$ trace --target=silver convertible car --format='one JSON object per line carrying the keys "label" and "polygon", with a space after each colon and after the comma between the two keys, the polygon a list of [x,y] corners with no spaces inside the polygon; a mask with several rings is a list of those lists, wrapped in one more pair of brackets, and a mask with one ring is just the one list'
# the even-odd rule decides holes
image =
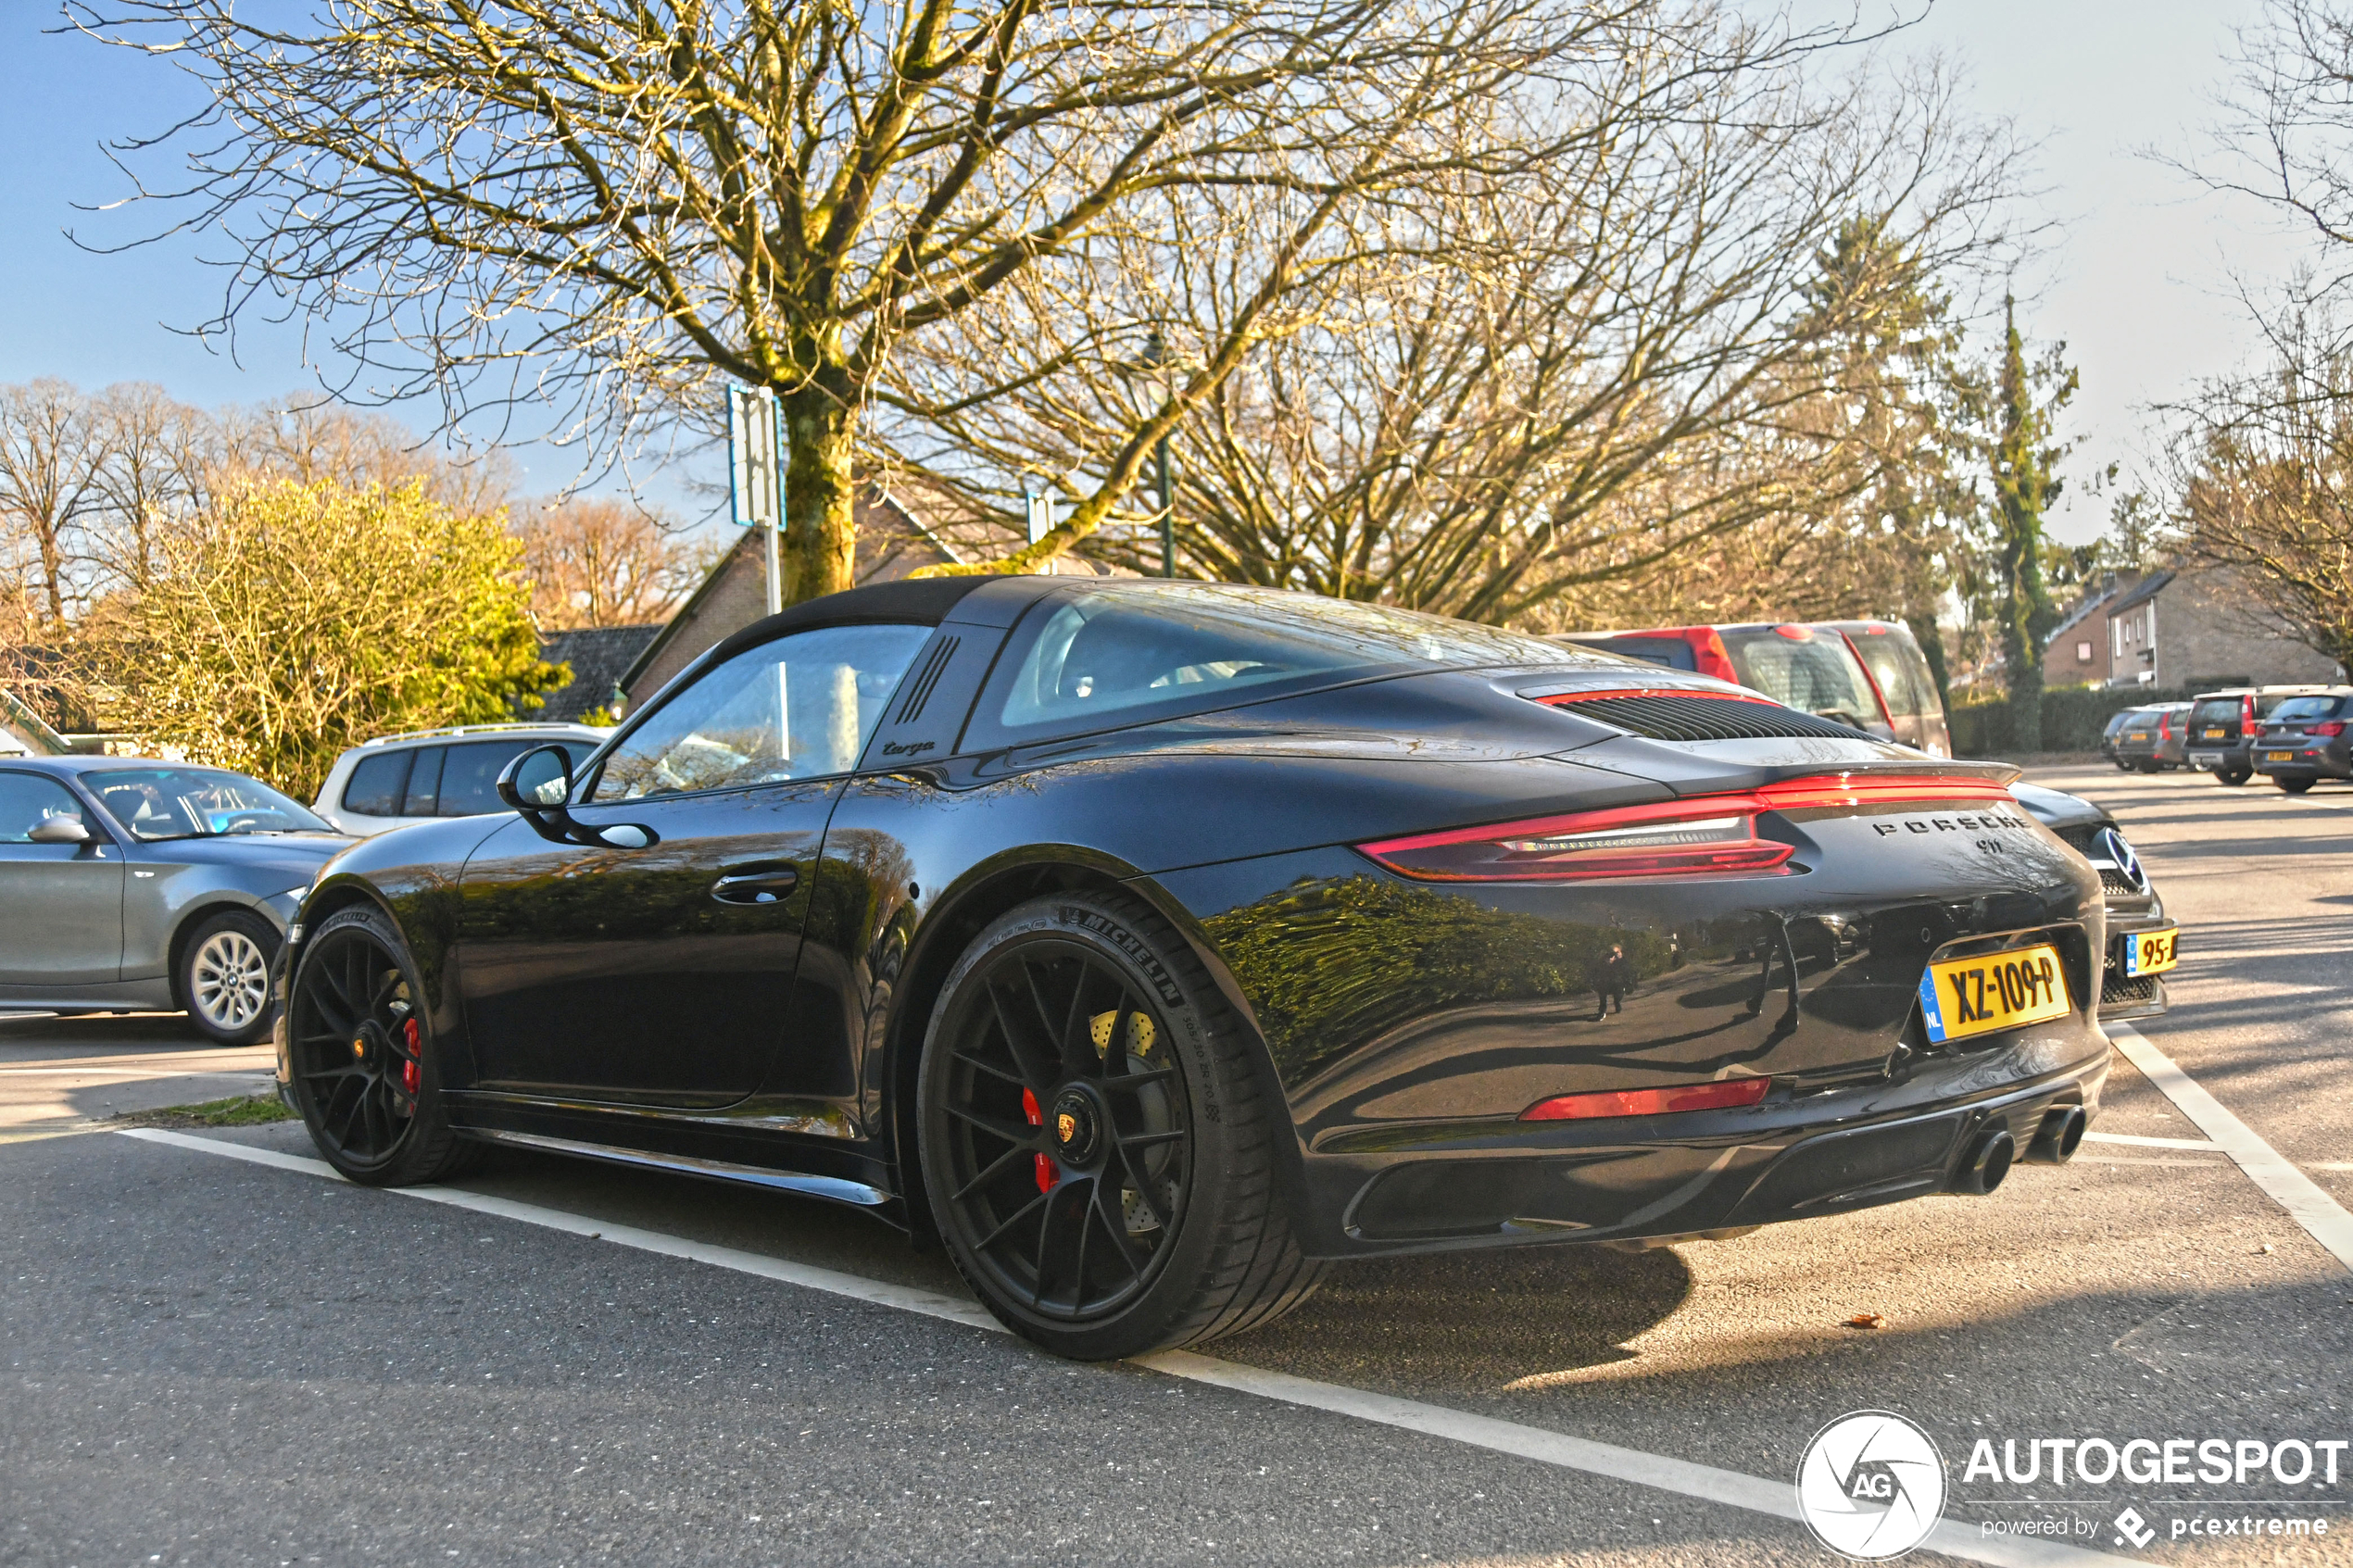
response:
{"label": "silver convertible car", "polygon": [[267,974],[287,924],[321,864],[354,841],[290,798],[248,777],[217,769],[130,758],[0,759],[0,1008],[70,1012],[184,1010],[202,1032],[225,1044],[246,1045],[265,1037],[271,1020]]}

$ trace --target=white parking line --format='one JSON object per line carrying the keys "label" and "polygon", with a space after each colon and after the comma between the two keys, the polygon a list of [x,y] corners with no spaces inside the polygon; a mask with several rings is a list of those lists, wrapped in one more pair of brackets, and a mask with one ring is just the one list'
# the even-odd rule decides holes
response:
{"label": "white parking line", "polygon": [[[1258,1369],[1176,1349],[1139,1358],[1132,1363],[1173,1377],[1367,1422],[1800,1523],[1793,1482],[1775,1481],[1438,1406]],[[1001,1334],[1003,1328],[977,1304],[840,1273],[451,1187],[422,1185],[382,1190],[744,1273]],[[2128,1568],[2132,1561],[2033,1537],[1982,1537],[1969,1524],[1945,1520],[1924,1543],[1935,1552],[1999,1568]],[[159,1129],[120,1129],[124,1136],[342,1181],[324,1160]]]}
{"label": "white parking line", "polygon": [[2112,1134],[2090,1131],[2083,1134],[2083,1141],[2145,1148],[2193,1149],[2221,1153],[2220,1147],[2208,1139],[2183,1139],[2157,1136]]}
{"label": "white parking line", "polygon": [[2195,1082],[2176,1063],[2129,1024],[2116,1023],[2106,1029],[2118,1050],[2242,1169],[2250,1180],[2278,1204],[2348,1270],[2353,1270],[2353,1215]]}

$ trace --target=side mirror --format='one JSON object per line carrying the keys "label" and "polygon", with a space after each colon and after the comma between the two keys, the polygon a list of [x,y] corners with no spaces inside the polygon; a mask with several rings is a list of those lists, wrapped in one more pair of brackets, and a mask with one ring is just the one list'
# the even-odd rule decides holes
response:
{"label": "side mirror", "polygon": [[94,835],[82,821],[75,817],[57,816],[45,819],[28,834],[29,842],[40,844],[87,844]]}
{"label": "side mirror", "polygon": [[572,788],[569,756],[561,746],[550,745],[533,748],[515,757],[501,772],[495,786],[499,798],[510,808],[528,813],[561,809],[567,802]]}

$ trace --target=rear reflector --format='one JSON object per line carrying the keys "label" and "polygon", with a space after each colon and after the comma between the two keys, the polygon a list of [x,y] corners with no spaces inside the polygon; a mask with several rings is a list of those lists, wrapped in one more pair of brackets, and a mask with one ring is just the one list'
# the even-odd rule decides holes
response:
{"label": "rear reflector", "polygon": [[1832,774],[1782,781],[1738,794],[1716,795],[1403,837],[1356,846],[1359,851],[1396,873],[1424,881],[1564,881],[1778,872],[1794,851],[1794,845],[1760,835],[1756,819],[1765,812],[1824,810],[1932,801],[1958,804],[2010,797],[2005,788],[1979,780],[1951,780],[1919,776]]}
{"label": "rear reflector", "polygon": [[1769,1078],[1751,1077],[1673,1087],[1595,1092],[1559,1097],[1539,1102],[1521,1112],[1519,1121],[1573,1120],[1652,1115],[1752,1105],[1761,1102],[1769,1089]]}

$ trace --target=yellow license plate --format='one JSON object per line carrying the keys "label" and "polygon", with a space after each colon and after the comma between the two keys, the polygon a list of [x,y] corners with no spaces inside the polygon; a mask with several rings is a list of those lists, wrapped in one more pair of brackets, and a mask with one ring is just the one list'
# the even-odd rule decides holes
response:
{"label": "yellow license plate", "polygon": [[2286,762],[2294,759],[2296,754],[2289,751],[2271,751],[2266,753],[2266,760],[2273,762]]}
{"label": "yellow license plate", "polygon": [[2065,1016],[2074,1010],[2056,948],[2046,944],[1929,964],[1918,988],[1930,1041],[1941,1043]]}
{"label": "yellow license plate", "polygon": [[2226,732],[2221,728],[2210,728],[2204,731],[2204,737],[2209,739],[2224,739]]}
{"label": "yellow license plate", "polygon": [[2129,976],[2151,975],[2171,970],[2177,963],[2178,929],[2133,934],[2126,936],[2124,947],[2124,972]]}
{"label": "yellow license plate", "polygon": [[2146,741],[2149,737],[2147,732],[2134,732],[2130,734],[2127,738],[2133,742],[2140,742]]}

